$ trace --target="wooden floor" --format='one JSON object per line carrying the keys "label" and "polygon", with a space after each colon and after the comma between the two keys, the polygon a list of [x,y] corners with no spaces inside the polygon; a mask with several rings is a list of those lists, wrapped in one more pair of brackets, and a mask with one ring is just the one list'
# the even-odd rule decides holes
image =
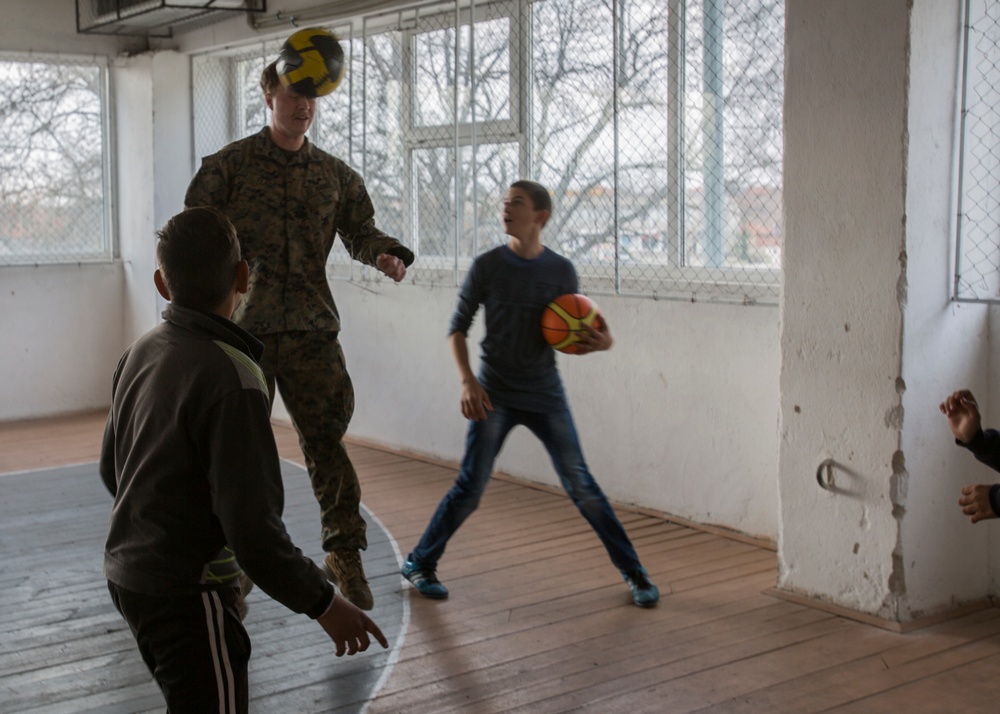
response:
{"label": "wooden floor", "polygon": [[[565,497],[506,479],[495,479],[479,510],[453,539],[438,572],[453,596],[439,603],[418,597],[396,574],[397,559],[413,545],[455,473],[450,467],[352,443],[350,450],[361,477],[365,507],[387,533],[389,555],[365,559],[380,604],[375,614],[398,625],[395,650],[360,666],[379,670],[373,700],[362,707],[372,714],[555,712],[633,713],[730,712],[1000,712],[1000,610],[992,608],[907,634],[899,634],[766,595],[775,582],[776,555],[771,550],[619,508],[619,515],[663,596],[658,608],[644,611],[631,605],[628,591],[590,530]],[[94,657],[107,655],[102,669],[71,665],[75,644],[26,671],[33,638],[5,646],[15,621],[40,643],[58,639],[61,630],[34,611],[10,606],[10,591],[0,599],[0,712],[55,710],[12,708],[26,681],[43,691],[70,670],[82,693],[138,685],[115,673],[137,664],[135,652],[108,651],[105,637],[88,643]],[[0,424],[0,474],[95,461],[104,415],[90,414],[42,421]],[[280,679],[296,675],[333,652],[255,644],[253,677]],[[313,676],[303,679],[300,711],[334,711],[317,703],[339,695]],[[25,499],[23,480],[0,476],[0,502],[6,505]],[[283,458],[302,463],[295,436],[288,428],[274,428]],[[20,563],[0,563],[0,587],[7,590]],[[266,620],[278,632],[306,618],[290,616]],[[280,712],[262,697],[252,703],[251,712]],[[251,604],[260,617],[270,605],[259,593]],[[349,660],[336,660],[332,670],[360,668]],[[382,608],[398,600],[407,605],[405,614]],[[134,711],[156,711],[152,699]],[[33,493],[44,502],[44,488]]]}

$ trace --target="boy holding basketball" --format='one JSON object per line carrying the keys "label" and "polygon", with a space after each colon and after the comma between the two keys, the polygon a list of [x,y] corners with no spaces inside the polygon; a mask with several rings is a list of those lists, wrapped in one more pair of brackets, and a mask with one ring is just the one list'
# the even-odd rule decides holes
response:
{"label": "boy holding basketball", "polygon": [[[465,453],[456,482],[440,503],[420,541],[404,562],[401,573],[423,595],[437,600],[448,597],[447,588],[436,578],[436,568],[450,538],[475,510],[491,476],[494,462],[509,432],[517,425],[525,425],[541,440],[553,462],[562,485],[596,533],[631,590],[634,603],[642,607],[655,606],[660,594],[640,563],[628,536],[586,464],[556,365],[554,351],[543,339],[539,325],[543,308],[558,295],[578,292],[577,274],[571,262],[543,246],[540,234],[551,212],[551,199],[545,186],[529,181],[516,181],[504,196],[503,223],[510,242],[476,258],[461,290],[449,331],[450,347],[462,381],[461,412],[469,421]],[[484,305],[486,334],[482,342],[481,368],[478,379],[471,369],[466,336],[480,305]],[[613,341],[604,319],[598,329],[589,326],[578,344],[577,354],[608,350]]]}
{"label": "boy holding basketball", "polygon": [[171,712],[247,712],[250,641],[238,612],[239,582],[243,569],[266,593],[290,609],[316,619],[336,645],[336,656],[368,649],[370,632],[385,648],[389,643],[370,617],[335,592],[323,571],[294,546],[281,519],[284,495],[279,461],[269,417],[269,394],[258,362],[264,345],[228,319],[247,288],[249,271],[232,224],[221,212],[203,206],[178,213],[159,233],[154,284],[169,304],[163,312],[164,322],[132,344],[119,362],[113,381],[113,398],[102,445],[99,473],[114,499],[103,565],[113,602],[126,620]]}

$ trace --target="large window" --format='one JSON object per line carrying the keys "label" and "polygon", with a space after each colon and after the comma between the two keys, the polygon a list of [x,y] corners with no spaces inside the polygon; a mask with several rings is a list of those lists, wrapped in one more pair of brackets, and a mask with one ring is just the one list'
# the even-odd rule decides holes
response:
{"label": "large window", "polygon": [[[499,215],[503,192],[517,178],[532,178],[550,187],[555,209],[545,235],[547,242],[575,262],[586,292],[775,304],[780,286],[784,0],[503,0],[499,2],[431,2],[363,18],[356,26],[330,27],[344,38],[350,57],[348,82],[332,96],[321,99],[316,140],[326,149],[349,160],[364,175],[382,227],[413,247],[418,257],[412,273],[420,281],[457,283],[475,255],[504,241]],[[335,276],[354,274],[341,254],[330,263]],[[260,93],[216,70],[234,92]],[[343,123],[336,132],[323,129],[328,115]],[[220,57],[199,59],[224,66]],[[196,124],[206,121],[196,105]]]}
{"label": "large window", "polygon": [[92,59],[84,61],[36,56],[0,55],[0,265],[15,265],[110,260],[112,253],[106,90],[107,76],[105,65]]}
{"label": "large window", "polygon": [[1000,302],[1000,133],[996,130],[1000,124],[1000,5],[993,0],[967,0],[965,9],[966,15],[962,88],[958,231],[954,296],[958,300],[982,302]]}

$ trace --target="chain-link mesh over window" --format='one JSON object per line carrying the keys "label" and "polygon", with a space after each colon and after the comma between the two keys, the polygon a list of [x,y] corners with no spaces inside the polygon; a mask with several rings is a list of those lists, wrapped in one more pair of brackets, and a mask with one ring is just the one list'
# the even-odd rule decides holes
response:
{"label": "chain-link mesh over window", "polygon": [[0,265],[21,265],[110,260],[112,256],[109,199],[106,87],[106,67],[92,59],[77,61],[65,58],[0,54]]}
{"label": "chain-link mesh over window", "polygon": [[967,0],[964,49],[959,194],[958,233],[954,288],[955,299],[984,302],[1000,302],[1000,134],[997,130],[1000,125],[1000,5],[994,0]]}
{"label": "chain-link mesh over window", "polygon": [[[784,0],[502,0],[498,2],[431,2],[360,18],[355,24],[327,27],[341,38],[349,61],[346,80],[332,95],[319,99],[312,140],[357,168],[364,175],[380,227],[413,248],[418,257],[409,274],[416,282],[458,284],[476,255],[505,241],[500,217],[503,195],[512,181],[527,177],[548,186],[555,207],[542,239],[576,263],[584,292],[775,304],[780,290]],[[266,123],[259,91],[251,76],[277,53],[278,41],[240,54],[201,56],[195,62],[196,131],[199,153],[206,154]],[[330,259],[333,276],[350,277],[360,269],[339,252]]]}

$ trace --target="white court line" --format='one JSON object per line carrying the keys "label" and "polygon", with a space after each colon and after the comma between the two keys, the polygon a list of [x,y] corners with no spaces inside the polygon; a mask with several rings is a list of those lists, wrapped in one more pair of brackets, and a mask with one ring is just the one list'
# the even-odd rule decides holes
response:
{"label": "white court line", "polygon": [[12,472],[6,472],[0,473],[0,478],[11,476],[25,475],[38,472],[47,471],[53,471],[65,468],[70,468],[93,465],[98,468],[97,474],[99,477],[99,461],[90,460],[82,462],[67,464],[59,464]]}
{"label": "white court line", "polygon": [[[400,582],[402,602],[402,614],[399,635],[393,642],[385,668],[373,687],[369,698],[359,710],[359,714],[366,714],[374,699],[384,686],[400,656],[408,626],[410,615],[409,593],[400,574]],[[365,504],[361,503],[361,508],[386,535],[388,540],[391,545],[399,568],[401,568],[403,560],[398,544],[390,531],[384,524]],[[0,473],[0,477],[24,475],[38,472],[83,466],[99,466],[99,462],[91,461],[85,461],[72,464],[62,464],[54,466],[47,466],[15,472]],[[302,466],[288,459],[281,458],[280,461],[288,463],[305,472]]]}
{"label": "white court line", "polygon": [[[409,594],[407,589],[403,587],[403,579],[400,574],[400,581],[403,611],[399,635],[394,642],[390,651],[386,666],[373,688],[370,699],[359,710],[360,714],[365,714],[368,710],[374,699],[386,683],[395,665],[399,658],[407,630],[410,616]],[[401,568],[403,560],[398,545],[391,533],[377,516],[361,502],[361,507],[386,535],[391,545],[397,560],[397,565]]]}

